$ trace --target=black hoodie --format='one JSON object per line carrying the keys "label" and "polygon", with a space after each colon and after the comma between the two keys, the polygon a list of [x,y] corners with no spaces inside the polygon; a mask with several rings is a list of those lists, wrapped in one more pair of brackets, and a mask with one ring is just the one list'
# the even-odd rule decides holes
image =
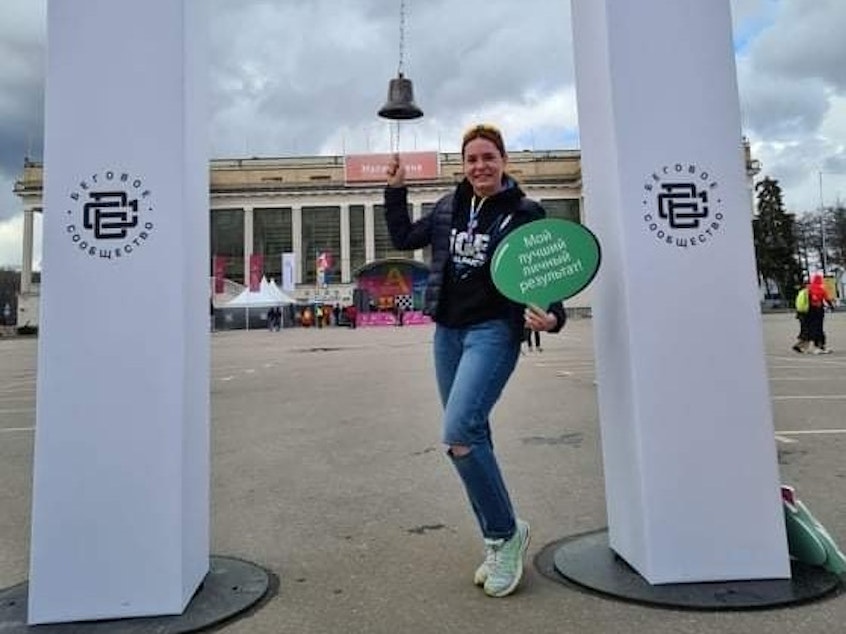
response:
{"label": "black hoodie", "polygon": [[[507,299],[498,292],[490,278],[490,261],[494,251],[503,237],[521,225],[546,217],[542,206],[528,198],[514,181],[507,177],[506,188],[482,202],[477,197],[478,222],[471,236],[468,226],[473,195],[472,186],[465,178],[454,191],[440,199],[429,214],[412,223],[407,212],[407,187],[385,188],[385,217],[394,247],[407,251],[432,245],[432,259],[427,287],[425,312],[441,324],[451,327],[463,327],[491,319],[506,318],[510,320],[517,341],[522,338],[524,307]],[[560,330],[567,317],[561,302],[556,302],[547,309],[556,316],[557,322],[553,332]]]}

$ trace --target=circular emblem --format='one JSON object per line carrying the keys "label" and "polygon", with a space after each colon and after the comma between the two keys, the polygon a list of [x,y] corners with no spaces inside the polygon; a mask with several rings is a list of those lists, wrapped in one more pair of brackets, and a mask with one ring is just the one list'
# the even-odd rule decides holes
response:
{"label": "circular emblem", "polygon": [[151,236],[155,226],[152,217],[154,210],[152,193],[142,178],[124,171],[116,170],[107,170],[94,173],[83,179],[68,194],[69,205],[66,210],[66,232],[69,240],[80,252],[92,257],[107,260],[117,260],[130,256],[144,245]]}
{"label": "circular emblem", "polygon": [[718,183],[707,170],[693,163],[676,163],[663,166],[648,176],[642,187],[642,217],[645,228],[660,243],[676,248],[686,249],[705,245],[717,237],[724,223],[724,216]]}

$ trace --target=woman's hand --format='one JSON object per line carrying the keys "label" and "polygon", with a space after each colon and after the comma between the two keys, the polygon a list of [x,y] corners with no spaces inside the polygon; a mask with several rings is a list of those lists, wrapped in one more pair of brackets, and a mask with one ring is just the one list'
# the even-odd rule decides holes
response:
{"label": "woman's hand", "polygon": [[546,332],[552,330],[557,324],[557,318],[553,313],[547,312],[535,305],[531,304],[526,307],[524,314],[525,326],[534,331],[542,331]]}
{"label": "woman's hand", "polygon": [[387,174],[387,184],[391,187],[401,187],[405,186],[405,178],[406,172],[405,167],[400,164],[400,159],[399,154],[394,154],[388,165]]}

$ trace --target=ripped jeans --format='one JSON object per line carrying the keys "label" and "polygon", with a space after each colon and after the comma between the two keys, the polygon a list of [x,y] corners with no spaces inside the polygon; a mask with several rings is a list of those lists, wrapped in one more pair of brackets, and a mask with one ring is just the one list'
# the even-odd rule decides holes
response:
{"label": "ripped jeans", "polygon": [[488,321],[462,328],[448,328],[437,323],[434,338],[434,357],[437,383],[444,411],[443,426],[443,442],[448,445],[464,445],[471,451],[463,456],[449,455],[463,483],[483,536],[491,539],[510,538],[516,529],[514,510],[494,453],[489,419],[489,415],[513,371],[519,358],[521,341],[516,337],[508,321],[503,319]]}

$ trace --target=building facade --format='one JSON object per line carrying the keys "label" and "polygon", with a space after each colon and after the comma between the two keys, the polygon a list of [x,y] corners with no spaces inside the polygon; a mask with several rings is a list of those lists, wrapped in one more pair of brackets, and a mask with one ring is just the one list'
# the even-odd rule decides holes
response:
{"label": "building facade", "polygon": [[[210,162],[210,289],[215,305],[220,306],[250,283],[251,271],[283,283],[283,253],[290,264],[288,293],[303,302],[351,303],[358,272],[378,261],[396,258],[427,263],[428,251],[402,252],[392,247],[383,216],[383,192],[388,155],[276,157],[272,158],[215,159]],[[518,151],[510,154],[508,172],[517,180],[528,196],[542,203],[550,217],[582,221],[582,189],[579,150]],[[33,281],[34,214],[42,212],[43,164],[27,160],[14,190],[23,203],[24,217],[22,277],[17,310],[17,325],[37,325],[39,288]],[[409,211],[415,219],[428,212],[440,197],[450,192],[463,177],[461,153],[418,152],[409,154]],[[574,306],[589,306],[588,292],[568,302]],[[756,166],[746,147],[750,185]]]}

